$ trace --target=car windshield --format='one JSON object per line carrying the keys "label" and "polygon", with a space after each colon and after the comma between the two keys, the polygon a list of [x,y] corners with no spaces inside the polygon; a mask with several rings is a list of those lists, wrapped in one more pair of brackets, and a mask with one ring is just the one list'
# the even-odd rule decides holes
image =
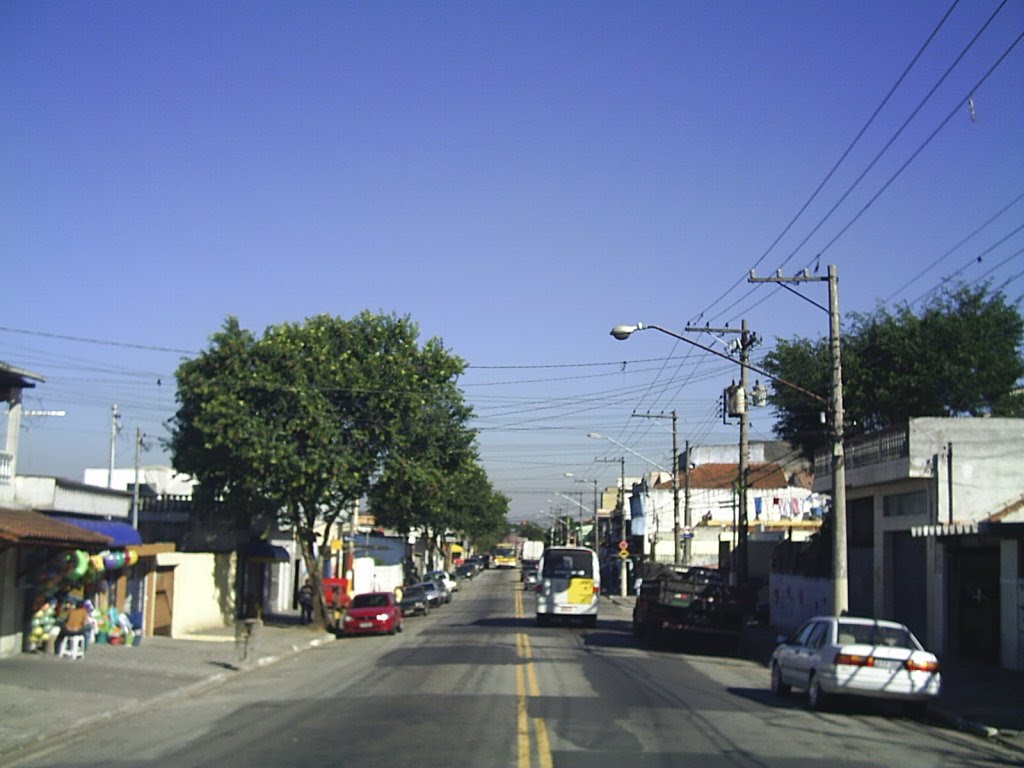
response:
{"label": "car windshield", "polygon": [[426,595],[422,587],[409,587],[404,590],[403,595],[403,599],[417,599],[422,598]]}
{"label": "car windshield", "polygon": [[838,641],[840,645],[855,644],[908,648],[915,649],[919,647],[914,641],[909,631],[902,627],[884,626],[880,625],[845,622],[840,621],[838,628]]}
{"label": "car windshield", "polygon": [[436,584],[423,584],[420,588],[426,592],[434,592],[438,591]]}
{"label": "car windshield", "polygon": [[361,594],[354,597],[351,604],[351,608],[384,607],[389,604],[389,596],[386,594]]}

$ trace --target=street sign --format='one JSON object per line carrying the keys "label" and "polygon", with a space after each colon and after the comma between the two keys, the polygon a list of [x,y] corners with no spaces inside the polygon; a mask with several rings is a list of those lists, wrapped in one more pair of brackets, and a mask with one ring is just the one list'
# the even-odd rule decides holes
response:
{"label": "street sign", "polygon": [[618,548],[623,551],[627,550],[628,548],[628,542],[625,540],[620,540],[618,544]]}
{"label": "street sign", "polygon": [[624,560],[629,558],[630,554],[628,550],[626,549],[622,549],[619,551],[619,555],[620,559]]}

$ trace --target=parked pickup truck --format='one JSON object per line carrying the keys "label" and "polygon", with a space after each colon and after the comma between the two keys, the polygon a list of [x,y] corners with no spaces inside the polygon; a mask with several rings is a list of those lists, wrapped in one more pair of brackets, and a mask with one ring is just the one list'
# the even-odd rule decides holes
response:
{"label": "parked pickup truck", "polygon": [[754,613],[756,605],[756,588],[752,585],[730,585],[724,575],[715,569],[699,567],[679,567],[649,565],[644,573],[634,609],[632,626],[634,635],[656,643],[668,639],[673,633],[681,637],[689,634],[724,635],[739,641],[743,629]]}

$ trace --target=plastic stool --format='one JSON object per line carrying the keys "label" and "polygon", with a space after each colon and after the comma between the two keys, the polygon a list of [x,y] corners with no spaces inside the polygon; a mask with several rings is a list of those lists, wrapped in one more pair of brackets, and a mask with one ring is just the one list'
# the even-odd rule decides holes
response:
{"label": "plastic stool", "polygon": [[58,654],[59,658],[80,659],[84,657],[85,643],[85,639],[84,635],[73,635],[62,638],[58,648]]}

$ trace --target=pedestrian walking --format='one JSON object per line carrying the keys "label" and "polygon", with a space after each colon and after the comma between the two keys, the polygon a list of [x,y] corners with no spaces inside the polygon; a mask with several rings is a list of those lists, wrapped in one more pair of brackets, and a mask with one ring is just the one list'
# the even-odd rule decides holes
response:
{"label": "pedestrian walking", "polygon": [[313,588],[309,578],[306,578],[304,584],[300,588],[298,597],[301,611],[301,623],[305,624],[312,623],[313,617]]}

